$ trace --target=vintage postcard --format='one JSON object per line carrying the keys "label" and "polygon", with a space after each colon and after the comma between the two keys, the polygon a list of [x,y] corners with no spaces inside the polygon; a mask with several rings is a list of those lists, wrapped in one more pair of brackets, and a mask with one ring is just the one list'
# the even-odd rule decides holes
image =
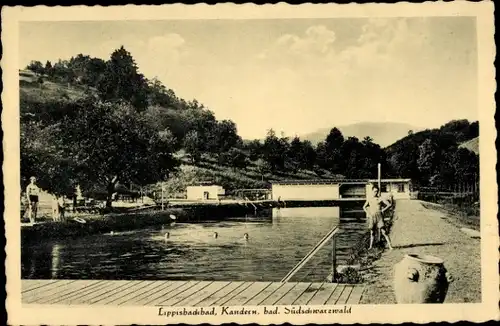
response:
{"label": "vintage postcard", "polygon": [[28,325],[220,323],[299,324],[485,321],[499,319],[498,239],[495,128],[495,91],[493,2],[459,2],[411,4],[289,5],[186,5],[99,7],[7,7],[2,10],[2,39],[4,166],[8,324]]}

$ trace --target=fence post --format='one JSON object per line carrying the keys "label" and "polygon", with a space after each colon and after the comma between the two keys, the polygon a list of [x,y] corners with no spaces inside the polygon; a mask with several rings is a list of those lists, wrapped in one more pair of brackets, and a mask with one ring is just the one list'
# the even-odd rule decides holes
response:
{"label": "fence post", "polygon": [[336,236],[335,234],[332,238],[332,283],[335,283],[337,279],[337,272],[336,268],[337,264],[336,259]]}

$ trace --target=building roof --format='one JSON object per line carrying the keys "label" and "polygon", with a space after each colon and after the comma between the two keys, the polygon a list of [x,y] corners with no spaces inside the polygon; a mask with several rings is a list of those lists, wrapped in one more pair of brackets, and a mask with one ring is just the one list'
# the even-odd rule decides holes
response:
{"label": "building roof", "polygon": [[[365,184],[379,181],[376,179],[310,179],[308,180],[290,180],[272,181],[271,184],[282,185],[305,185],[338,184]],[[381,179],[381,182],[407,182],[411,181],[411,179]]]}

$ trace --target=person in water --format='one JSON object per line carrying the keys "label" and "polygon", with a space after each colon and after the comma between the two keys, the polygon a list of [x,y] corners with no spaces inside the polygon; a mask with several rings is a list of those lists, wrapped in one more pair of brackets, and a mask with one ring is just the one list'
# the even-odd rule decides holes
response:
{"label": "person in water", "polygon": [[[378,186],[374,185],[372,187],[372,192],[373,196],[368,198],[363,207],[363,210],[366,212],[368,220],[368,227],[370,231],[370,242],[369,249],[372,249],[375,233],[376,231],[377,239],[379,239],[381,233],[387,242],[389,250],[393,249],[389,236],[386,234],[383,216],[383,213],[393,205],[390,202],[380,197],[380,192]],[[384,206],[382,209],[382,204]]]}
{"label": "person in water", "polygon": [[244,236],[244,240],[247,241],[249,240],[249,236],[248,233],[245,233]]}
{"label": "person in water", "polygon": [[31,223],[34,223],[36,219],[37,211],[39,200],[39,196],[40,190],[38,186],[36,184],[36,179],[34,176],[30,177],[30,185],[29,183],[26,189],[26,194],[28,202],[28,215]]}

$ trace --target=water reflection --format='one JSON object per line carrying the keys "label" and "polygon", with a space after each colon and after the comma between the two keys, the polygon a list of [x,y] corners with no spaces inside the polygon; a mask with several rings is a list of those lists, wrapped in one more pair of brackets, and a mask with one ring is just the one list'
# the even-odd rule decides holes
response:
{"label": "water reflection", "polygon": [[[219,280],[278,281],[321,239],[330,228],[339,223],[338,208],[329,208],[282,209],[266,219],[258,218],[237,219],[199,224],[178,223],[173,225],[155,228],[104,234],[44,243],[22,248],[22,278],[57,278],[68,279],[72,278],[121,279]],[[331,249],[326,245],[315,258],[319,263],[318,280],[309,278],[308,281],[320,281],[329,273]]]}

